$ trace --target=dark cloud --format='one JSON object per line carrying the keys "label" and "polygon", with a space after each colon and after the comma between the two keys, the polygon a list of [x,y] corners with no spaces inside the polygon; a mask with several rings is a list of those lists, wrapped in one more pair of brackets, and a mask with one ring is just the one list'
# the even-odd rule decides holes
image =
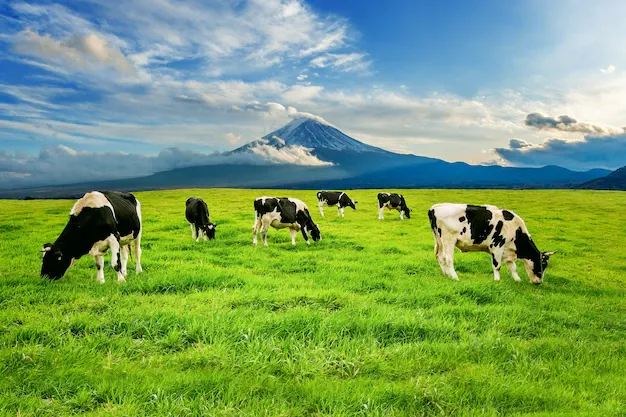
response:
{"label": "dark cloud", "polygon": [[541,144],[533,144],[517,139],[511,139],[507,148],[497,148],[493,151],[504,160],[514,165],[536,166],[557,165],[573,169],[583,170],[597,168],[615,169],[626,165],[626,135],[614,135],[616,136],[593,137],[586,137],[581,141],[568,141],[560,139],[549,139]]}
{"label": "dark cloud", "polygon": [[624,133],[622,128],[617,129],[613,128],[600,126],[587,123],[579,122],[574,118],[567,115],[562,115],[558,117],[554,117],[537,113],[532,113],[527,115],[525,121],[525,125],[539,130],[554,130],[570,132],[575,132],[600,135],[612,135]]}

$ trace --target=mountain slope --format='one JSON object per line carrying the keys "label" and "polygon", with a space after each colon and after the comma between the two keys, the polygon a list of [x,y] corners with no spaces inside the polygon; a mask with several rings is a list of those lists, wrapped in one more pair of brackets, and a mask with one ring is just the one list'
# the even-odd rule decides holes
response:
{"label": "mountain slope", "polygon": [[589,181],[579,186],[578,188],[585,189],[610,190],[622,190],[626,191],[626,165],[625,167],[620,168],[606,176]]}

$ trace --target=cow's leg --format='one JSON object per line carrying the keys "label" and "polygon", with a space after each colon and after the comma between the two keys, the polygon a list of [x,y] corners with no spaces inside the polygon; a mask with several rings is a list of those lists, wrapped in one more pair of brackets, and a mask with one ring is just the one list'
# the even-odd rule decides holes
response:
{"label": "cow's leg", "polygon": [[384,220],[384,207],[379,207],[378,220]]}
{"label": "cow's leg", "polygon": [[136,273],[137,274],[142,273],[143,271],[141,264],[141,257],[142,253],[141,244],[141,237],[142,235],[141,230],[137,236],[134,241],[135,251]]}
{"label": "cow's leg", "polygon": [[196,225],[194,225],[196,237],[195,241],[198,242],[202,234],[202,230]]}
{"label": "cow's leg", "polygon": [[264,246],[267,247],[268,247],[267,239],[267,235],[270,224],[268,221],[263,220],[262,223],[262,227],[261,234]]}
{"label": "cow's leg", "polygon": [[190,225],[192,240],[196,240],[196,229],[194,224],[190,224]]}
{"label": "cow's leg", "polygon": [[[135,251],[136,265],[136,274],[143,272],[141,264],[141,254],[142,256],[141,242],[143,227],[142,223],[141,204],[137,200],[137,207],[136,207],[139,223],[140,228],[136,238],[134,240]],[[130,246],[129,249],[130,252]]]}
{"label": "cow's leg", "polygon": [[492,265],[494,273],[494,281],[500,281],[500,269],[502,265],[502,251],[500,250],[496,250],[491,253],[492,259]]}
{"label": "cow's leg", "polygon": [[321,217],[324,217],[324,212],[323,210],[324,202],[320,201],[318,202],[318,206],[320,213]]}
{"label": "cow's leg", "polygon": [[260,219],[258,217],[255,217],[255,222],[253,226],[253,238],[252,245],[255,246],[257,245],[258,234],[260,229],[261,223]]}
{"label": "cow's leg", "polygon": [[295,246],[296,244],[296,231],[295,229],[290,227],[289,229],[291,237],[292,245]]}
{"label": "cow's leg", "polygon": [[342,207],[339,209],[341,217],[344,218],[345,216],[344,212],[344,208]]}
{"label": "cow's leg", "polygon": [[402,210],[400,210],[400,219],[403,220],[404,220],[404,211]]}
{"label": "cow's leg", "polygon": [[126,277],[127,275],[127,266],[129,255],[130,247],[127,245],[121,247],[120,251],[121,265],[121,271],[122,275]]}
{"label": "cow's leg", "polygon": [[120,252],[120,245],[118,239],[114,235],[110,235],[107,239],[109,243],[109,246],[111,250],[111,265],[117,273],[118,282],[125,282],[125,278],[121,271]]}
{"label": "cow's leg", "polygon": [[521,281],[521,279],[516,270],[516,264],[515,260],[511,260],[506,262],[506,265],[509,270],[515,281]]}
{"label": "cow's leg", "polygon": [[201,229],[202,237],[203,235],[203,240],[206,241],[208,240],[207,233],[205,229]]}
{"label": "cow's leg", "polygon": [[457,274],[454,268],[454,256],[455,242],[448,239],[443,241],[442,250],[442,256],[445,267],[444,274],[455,280],[459,279]]}
{"label": "cow's leg", "polygon": [[305,230],[305,225],[301,223],[299,223],[300,227],[300,230],[307,245],[310,245],[310,242],[307,234]]}
{"label": "cow's leg", "polygon": [[104,258],[103,254],[99,254],[94,256],[95,264],[96,262],[97,273],[96,277],[98,281],[103,285],[105,281],[103,267],[104,269]]}

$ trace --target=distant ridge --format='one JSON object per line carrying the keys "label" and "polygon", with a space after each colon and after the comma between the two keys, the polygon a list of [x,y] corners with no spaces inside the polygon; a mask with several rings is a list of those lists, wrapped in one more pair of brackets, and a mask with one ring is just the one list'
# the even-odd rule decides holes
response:
{"label": "distant ridge", "polygon": [[578,187],[582,189],[612,190],[621,190],[626,191],[626,166],[618,169],[606,176],[602,177],[586,182]]}

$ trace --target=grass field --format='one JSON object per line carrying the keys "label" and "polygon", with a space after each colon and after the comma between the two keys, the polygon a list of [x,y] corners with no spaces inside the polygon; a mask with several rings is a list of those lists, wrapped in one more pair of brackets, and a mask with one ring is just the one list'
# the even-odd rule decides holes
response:
{"label": "grass field", "polygon": [[[41,244],[55,240],[65,224],[73,201],[0,201],[0,410],[2,415],[40,416],[95,415],[337,416],[358,415],[399,416],[434,415],[626,415],[626,257],[626,193],[565,191],[486,191],[424,190],[403,191],[414,217],[402,223],[395,212],[387,212],[385,221],[376,221],[376,190],[349,192],[359,203],[357,212],[347,209],[343,220],[329,207],[323,220],[315,208],[315,191],[216,190],[137,192],[144,214],[143,274],[135,277],[133,261],[127,283],[119,286],[106,256],[105,285],[97,284],[93,259],[84,256],[61,281],[49,282],[39,278]],[[531,285],[520,264],[520,284],[503,267],[501,283],[493,282],[490,257],[485,253],[455,254],[460,283],[444,278],[435,260],[426,211],[435,202],[490,203],[513,210],[524,219],[540,250],[560,250],[552,259],[543,286]],[[269,248],[251,246],[252,199],[261,195],[288,195],[304,199],[321,229],[324,240],[307,247],[299,234],[296,247],[291,246],[288,230],[269,230]],[[216,241],[193,243],[184,216],[184,201],[193,194],[205,198],[218,228]]]}

